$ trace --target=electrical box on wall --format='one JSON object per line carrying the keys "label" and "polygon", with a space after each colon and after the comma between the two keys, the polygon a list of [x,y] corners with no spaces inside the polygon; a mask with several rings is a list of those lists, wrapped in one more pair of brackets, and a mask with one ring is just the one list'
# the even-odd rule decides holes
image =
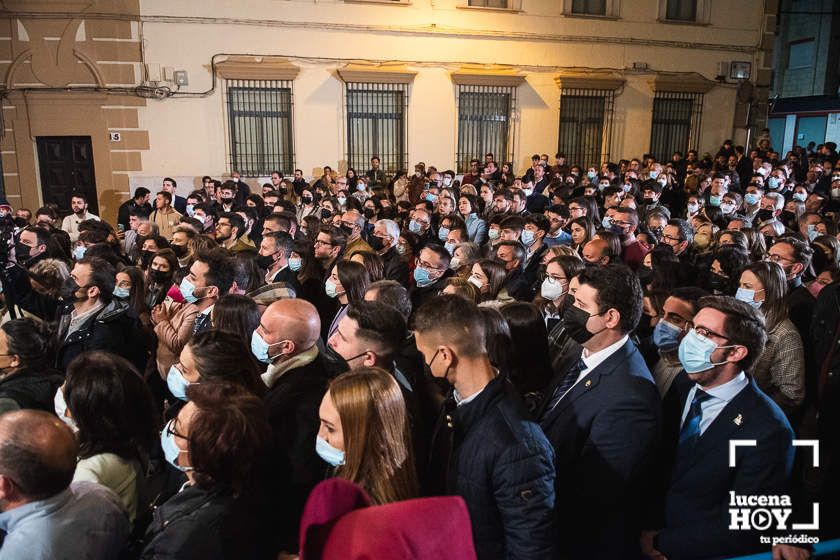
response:
{"label": "electrical box on wall", "polygon": [[186,70],[174,71],[174,83],[179,86],[185,86],[189,85],[188,74]]}

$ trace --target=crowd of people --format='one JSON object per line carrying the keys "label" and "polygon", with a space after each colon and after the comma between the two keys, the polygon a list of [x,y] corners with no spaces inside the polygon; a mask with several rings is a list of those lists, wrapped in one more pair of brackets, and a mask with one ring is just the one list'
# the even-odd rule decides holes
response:
{"label": "crowd of people", "polygon": [[[374,157],[367,173],[329,169],[312,181],[275,171],[264,185],[203,177],[201,188],[178,195],[176,181],[167,177],[155,193],[142,186],[120,207],[114,225],[89,212],[86,196],[74,193],[69,208],[16,209],[0,204],[0,281],[5,308],[0,333],[0,558],[351,558],[368,558],[361,543],[382,547],[386,526],[406,534],[392,541],[425,558],[529,559],[718,558],[771,549],[760,537],[790,533],[730,528],[733,496],[789,496],[795,507],[790,520],[808,522],[813,501],[821,504],[821,526],[807,535],[828,539],[840,526],[840,417],[840,230],[840,166],[834,143],[778,154],[765,138],[752,150],[725,142],[714,156],[690,151],[659,162],[651,155],[588,167],[538,153],[521,176],[491,154],[471,161],[465,174],[420,164],[391,176]],[[777,558],[807,558],[809,545],[779,541],[772,548]],[[818,469],[806,447],[794,447],[794,439],[820,439]],[[756,441],[728,463],[731,439]],[[324,522],[325,509],[344,512],[344,523]]]}

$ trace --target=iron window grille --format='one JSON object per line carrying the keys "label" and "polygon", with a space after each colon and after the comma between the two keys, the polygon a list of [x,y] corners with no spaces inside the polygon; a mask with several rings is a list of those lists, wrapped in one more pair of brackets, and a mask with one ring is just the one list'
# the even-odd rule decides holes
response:
{"label": "iron window grille", "polygon": [[667,0],[666,11],[666,19],[674,21],[687,21],[692,22],[697,20],[697,0]]}
{"label": "iron window grille", "polygon": [[508,0],[468,0],[468,6],[475,7],[503,8],[509,8],[508,4]]}
{"label": "iron window grille", "polygon": [[407,156],[406,125],[405,117],[407,112],[409,93],[408,84],[396,84],[348,82],[345,89],[345,105],[347,124],[347,155],[348,165],[356,170],[357,174],[363,175],[369,167],[371,157],[376,156],[380,158],[381,168],[387,175],[392,176],[398,171],[406,169]]}
{"label": "iron window grille", "polygon": [[572,13],[578,15],[578,14],[585,15],[600,15],[604,16],[607,15],[607,0],[572,0]]}
{"label": "iron window grille", "polygon": [[288,174],[295,166],[293,131],[293,96],[291,80],[226,80],[226,99],[229,124],[229,164],[231,171],[238,171],[242,176],[253,177],[267,176],[276,169]]}
{"label": "iron window grille", "polygon": [[669,161],[674,151],[680,151],[684,154],[689,150],[698,148],[701,128],[703,101],[703,93],[656,92],[653,104],[652,124],[650,144],[650,153],[659,161]]}
{"label": "iron window grille", "polygon": [[614,111],[614,90],[582,89],[565,88],[561,90],[558,152],[563,153],[571,163],[587,167],[592,166],[599,167],[602,162],[610,161],[613,117]]}
{"label": "iron window grille", "polygon": [[513,161],[514,149],[514,122],[513,113],[516,106],[516,86],[496,86],[458,85],[458,134],[456,160],[457,172],[462,173],[468,171],[470,159],[477,158],[483,161],[484,154],[493,153],[497,162]]}

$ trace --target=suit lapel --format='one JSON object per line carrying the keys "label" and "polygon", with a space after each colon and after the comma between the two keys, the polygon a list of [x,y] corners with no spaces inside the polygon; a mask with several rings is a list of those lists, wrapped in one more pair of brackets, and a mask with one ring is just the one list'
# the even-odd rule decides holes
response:
{"label": "suit lapel", "polygon": [[[694,447],[682,462],[676,465],[675,471],[681,475],[687,471],[700,459],[707,456],[710,451],[723,445],[728,449],[730,439],[738,439],[738,432],[746,426],[753,418],[752,411],[756,403],[752,385],[754,381],[750,380],[749,384],[733,399],[729,402],[711,424],[700,437]],[[684,408],[685,398],[681,400]]]}

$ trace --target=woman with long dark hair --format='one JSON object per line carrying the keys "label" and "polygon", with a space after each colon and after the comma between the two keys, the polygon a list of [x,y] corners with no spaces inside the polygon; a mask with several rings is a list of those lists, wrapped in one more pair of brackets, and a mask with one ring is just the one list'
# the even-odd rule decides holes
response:
{"label": "woman with long dark hair", "polygon": [[351,261],[339,261],[333,268],[330,275],[325,284],[326,296],[337,299],[340,305],[339,309],[332,321],[328,333],[327,340],[335,333],[341,320],[346,314],[349,305],[363,300],[367,286],[371,283],[369,274],[364,265]]}
{"label": "woman with long dark hair", "polygon": [[57,416],[77,430],[79,445],[79,461],[73,479],[98,483],[110,488],[120,497],[132,523],[144,506],[138,499],[143,495],[142,487],[148,466],[149,455],[156,443],[156,415],[150,391],[140,375],[128,361],[121,357],[106,352],[94,351],[81,354],[69,364],[64,385],[58,389],[55,398]]}

